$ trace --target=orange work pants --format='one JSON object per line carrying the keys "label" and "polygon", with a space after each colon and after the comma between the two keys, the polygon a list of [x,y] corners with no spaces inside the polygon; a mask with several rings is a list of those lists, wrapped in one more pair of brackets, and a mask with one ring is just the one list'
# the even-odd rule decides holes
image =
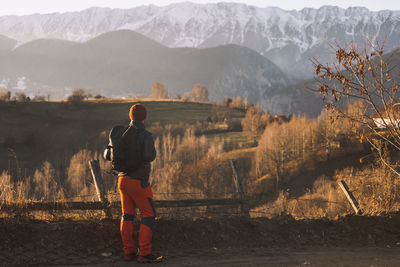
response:
{"label": "orange work pants", "polygon": [[122,240],[124,253],[129,254],[136,253],[136,245],[133,239],[133,220],[135,216],[135,208],[138,207],[142,219],[140,224],[138,241],[139,247],[139,255],[144,256],[150,254],[152,250],[152,232],[154,225],[156,214],[153,203],[153,194],[150,185],[140,180],[122,176],[119,176],[118,187],[120,192],[122,208],[122,215],[120,229]]}

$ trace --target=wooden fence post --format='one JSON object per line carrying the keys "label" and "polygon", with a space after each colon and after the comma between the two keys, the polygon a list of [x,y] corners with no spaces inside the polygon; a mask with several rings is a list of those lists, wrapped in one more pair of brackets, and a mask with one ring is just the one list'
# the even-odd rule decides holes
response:
{"label": "wooden fence post", "polygon": [[361,214],[362,211],[361,210],[357,201],[350,190],[349,189],[346,183],[342,180],[340,180],[339,183],[339,185],[342,190],[346,196],[351,205],[354,210],[356,214]]}
{"label": "wooden fence post", "polygon": [[111,212],[109,207],[109,203],[106,197],[105,196],[105,192],[104,183],[101,174],[100,166],[98,160],[93,160],[89,161],[89,167],[91,171],[92,176],[96,190],[97,195],[98,199],[104,206],[104,211],[107,217],[111,217]]}
{"label": "wooden fence post", "polygon": [[241,202],[240,207],[240,213],[245,215],[246,216],[250,216],[248,207],[245,202],[245,196],[243,191],[241,182],[237,173],[236,167],[234,162],[231,158],[230,161],[230,162],[233,174],[233,178],[237,193]]}

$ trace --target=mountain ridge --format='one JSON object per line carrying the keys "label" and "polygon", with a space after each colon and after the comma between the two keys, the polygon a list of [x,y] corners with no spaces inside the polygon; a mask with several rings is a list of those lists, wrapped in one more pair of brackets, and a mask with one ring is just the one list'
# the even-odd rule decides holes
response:
{"label": "mountain ridge", "polygon": [[27,93],[32,93],[29,88],[42,88],[42,92],[46,91],[52,94],[53,98],[62,98],[73,88],[82,87],[95,94],[101,93],[107,96],[118,97],[131,97],[138,94],[149,94],[151,85],[156,81],[165,83],[172,96],[182,94],[191,90],[194,84],[199,83],[208,87],[210,98],[214,100],[240,95],[248,98],[255,103],[271,88],[278,88],[289,84],[289,80],[286,76],[275,64],[251,49],[232,44],[211,48],[168,48],[138,33],[126,30],[108,33],[83,43],[58,40],[35,40],[20,46],[6,54],[0,62],[0,83],[6,83],[11,80],[16,81],[22,77],[27,89]]}
{"label": "mountain ridge", "polygon": [[308,59],[317,56],[323,61],[330,61],[332,50],[329,45],[337,42],[342,45],[352,42],[362,45],[369,39],[372,43],[376,41],[383,42],[386,37],[385,47],[390,51],[396,48],[400,40],[400,11],[383,10],[379,11],[371,11],[363,7],[350,7],[346,9],[335,6],[323,6],[319,9],[307,8],[299,10],[285,10],[274,7],[263,8],[236,3],[197,4],[189,2],[183,2],[160,7],[154,5],[142,6],[129,9],[91,8],[79,12],[57,13],[41,15],[12,16],[0,17],[0,33],[20,41],[24,41],[40,38],[54,38],[78,41],[85,41],[106,32],[124,29],[134,30],[168,47],[212,47],[231,43],[251,48],[271,60],[289,75],[298,79],[309,78],[312,74],[312,67]]}

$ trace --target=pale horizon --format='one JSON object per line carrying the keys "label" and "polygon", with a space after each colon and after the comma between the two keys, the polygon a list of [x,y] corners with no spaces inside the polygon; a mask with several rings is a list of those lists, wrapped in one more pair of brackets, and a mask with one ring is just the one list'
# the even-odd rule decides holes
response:
{"label": "pale horizon", "polygon": [[6,3],[1,3],[0,16],[13,15],[21,16],[21,15],[44,14],[54,13],[77,12],[93,7],[97,7],[127,9],[145,5],[167,6],[175,3],[190,2],[199,4],[216,3],[223,2],[240,3],[252,6],[263,7],[278,7],[285,10],[300,10],[304,8],[319,8],[323,6],[338,6],[342,8],[355,7],[365,7],[372,11],[389,10],[400,10],[400,1],[390,0],[375,1],[349,0],[345,1],[341,0],[332,0],[328,1],[308,0],[299,1],[293,0],[284,1],[272,0],[253,0],[243,1],[237,0],[225,1],[203,0],[182,1],[172,0],[139,0],[135,1],[119,0],[71,0],[67,1],[61,0],[56,1],[52,0],[15,0],[11,2],[6,0],[0,0]]}

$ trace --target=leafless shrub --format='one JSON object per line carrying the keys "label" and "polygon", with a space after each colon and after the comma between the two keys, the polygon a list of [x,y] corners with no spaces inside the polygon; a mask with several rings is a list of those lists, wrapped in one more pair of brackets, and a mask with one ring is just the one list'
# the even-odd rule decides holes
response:
{"label": "leafless shrub", "polygon": [[250,107],[251,105],[250,100],[249,102],[248,98],[243,98],[243,100],[240,96],[236,96],[238,97],[233,98],[231,102],[229,104],[230,107],[233,108],[246,109]]}
{"label": "leafless shrub", "polygon": [[197,101],[204,102],[208,101],[208,89],[204,86],[199,84],[195,84],[192,90],[191,96],[193,101]]}
{"label": "leafless shrub", "polygon": [[15,98],[16,96],[16,101],[21,102],[27,102],[27,97],[25,93],[23,92],[17,92]]}
{"label": "leafless shrub", "polygon": [[11,92],[7,89],[1,89],[0,92],[0,101],[6,102],[10,100],[11,98]]}
{"label": "leafless shrub", "polygon": [[353,194],[360,204],[360,206],[364,214],[373,215],[378,215],[389,212],[397,211],[400,207],[400,199],[399,195],[400,189],[400,182],[396,174],[391,171],[392,170],[383,164],[379,165],[373,165],[363,170],[356,170],[351,168],[347,168],[336,173],[335,178],[338,180],[343,179],[352,190]]}
{"label": "leafless shrub", "polygon": [[21,181],[13,182],[12,180],[12,176],[7,172],[5,171],[4,170],[0,176],[0,201],[2,204],[13,203],[23,204],[24,203],[28,200],[29,188],[28,184]]}
{"label": "leafless shrub", "polygon": [[156,82],[156,83],[153,84],[151,90],[151,98],[161,99],[165,99],[169,98],[168,95],[168,90],[167,92],[166,87],[164,84]]}
{"label": "leafless shrub", "polygon": [[95,158],[94,152],[84,149],[72,156],[68,170],[68,177],[66,181],[67,190],[66,191],[66,195],[69,197],[79,197],[82,199],[92,200],[95,195],[91,180],[91,176],[90,171],[88,165],[89,160],[91,160]]}
{"label": "leafless shrub", "polygon": [[329,124],[329,116],[322,114],[318,120],[294,116],[290,122],[282,124],[274,123],[267,126],[259,142],[256,154],[256,173],[257,177],[261,177],[267,174],[272,174],[276,179],[276,185],[278,188],[281,181],[290,172],[296,172],[296,170],[314,158],[325,159],[333,152],[341,149],[339,143],[336,139],[341,135],[348,136],[349,134],[344,126],[343,122],[338,121],[334,124]]}
{"label": "leafless shrub", "polygon": [[73,104],[77,104],[82,102],[87,96],[87,95],[84,90],[85,89],[77,88],[75,89],[74,89],[72,93],[67,99],[68,102]]}
{"label": "leafless shrub", "polygon": [[4,203],[11,202],[13,199],[14,201],[14,186],[12,182],[11,175],[7,172],[5,171],[4,170],[0,176],[0,199],[2,203]]}
{"label": "leafless shrub", "polygon": [[287,192],[281,191],[276,200],[267,204],[256,208],[249,213],[255,216],[263,216],[272,217],[287,214],[299,219],[314,218],[335,218],[352,212],[351,208],[347,205],[346,200],[344,195],[338,187],[336,182],[331,180],[325,176],[321,176],[315,181],[312,189],[299,198],[293,199],[289,198],[289,194]]}
{"label": "leafless shrub", "polygon": [[59,188],[56,181],[56,172],[49,161],[44,162],[39,170],[36,170],[33,176],[33,184],[34,190],[33,197],[35,200],[56,201],[59,195]]}
{"label": "leafless shrub", "polygon": [[184,137],[182,139],[181,143],[177,147],[174,153],[174,157],[175,159],[184,163],[195,163],[201,159],[207,152],[208,148],[208,142],[205,136],[198,138],[194,135],[194,128],[188,128],[185,133]]}
{"label": "leafless shrub", "polygon": [[94,99],[104,99],[105,97],[101,94],[96,94],[94,97]]}
{"label": "leafless shrub", "polygon": [[254,142],[256,142],[256,137],[261,134],[264,130],[267,124],[269,119],[269,115],[262,112],[256,107],[251,107],[247,109],[246,114],[244,118],[241,122],[242,128],[244,132],[252,138],[254,139]]}

